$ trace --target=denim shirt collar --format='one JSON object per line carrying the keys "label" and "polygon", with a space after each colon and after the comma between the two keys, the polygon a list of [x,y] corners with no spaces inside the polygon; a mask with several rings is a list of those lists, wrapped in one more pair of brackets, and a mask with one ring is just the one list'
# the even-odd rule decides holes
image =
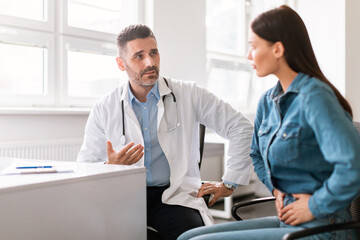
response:
{"label": "denim shirt collar", "polygon": [[[297,93],[299,93],[302,83],[301,79],[306,75],[300,72],[299,72],[292,82],[291,83],[287,90],[285,94],[292,92]],[[280,96],[280,95],[284,94],[280,81],[278,81],[276,86],[274,88],[270,95],[272,99],[279,98]]]}
{"label": "denim shirt collar", "polygon": [[[153,87],[150,91],[147,96],[147,100],[151,94],[152,95],[156,97],[157,101],[159,101],[160,97],[159,89],[158,85],[158,81],[157,80]],[[130,85],[129,83],[128,87],[129,97],[129,102],[130,102],[132,106],[134,101],[138,101],[139,102],[134,95],[131,90]]]}

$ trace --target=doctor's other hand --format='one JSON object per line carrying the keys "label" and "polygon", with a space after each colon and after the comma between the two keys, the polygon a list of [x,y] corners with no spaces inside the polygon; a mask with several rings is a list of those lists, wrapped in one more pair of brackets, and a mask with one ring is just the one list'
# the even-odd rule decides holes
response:
{"label": "doctor's other hand", "polygon": [[208,183],[204,183],[199,189],[197,197],[202,197],[205,195],[209,194],[213,194],[214,196],[208,205],[209,207],[213,206],[216,201],[221,197],[226,197],[231,195],[234,191],[235,190],[230,190],[225,187],[222,182],[206,182]]}
{"label": "doctor's other hand", "polygon": [[282,210],[284,206],[283,203],[285,195],[286,194],[276,189],[274,189],[273,192],[274,197],[276,198],[275,205],[278,217],[281,218],[282,216]]}
{"label": "doctor's other hand", "polygon": [[137,162],[142,158],[144,154],[143,149],[145,148],[139,144],[135,146],[133,142],[128,144],[122,149],[120,151],[116,151],[114,150],[110,141],[107,141],[107,155],[108,159],[106,163],[107,164],[108,164],[131,165]]}

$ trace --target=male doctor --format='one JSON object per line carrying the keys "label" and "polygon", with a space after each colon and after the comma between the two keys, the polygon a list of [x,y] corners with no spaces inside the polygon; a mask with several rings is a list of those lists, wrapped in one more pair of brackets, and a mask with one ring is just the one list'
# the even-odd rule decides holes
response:
{"label": "male doctor", "polygon": [[[251,164],[249,156],[252,127],[248,120],[228,104],[194,83],[174,80],[159,75],[160,57],[155,36],[151,30],[145,25],[131,25],[123,30],[117,37],[118,56],[116,59],[119,69],[127,72],[129,79],[128,83],[116,89],[106,97],[96,104],[89,117],[85,130],[84,142],[79,153],[77,161],[95,162],[103,162],[107,164],[118,164],[147,166],[147,224],[158,231],[164,239],[175,239],[182,233],[192,228],[212,224],[212,218],[202,196],[208,194],[215,194],[209,205],[213,205],[219,197],[230,196],[239,184],[244,185],[249,184]],[[198,164],[199,160],[199,123],[203,124],[221,136],[230,140],[227,165],[223,178],[223,182],[214,182],[201,185],[201,181]]]}

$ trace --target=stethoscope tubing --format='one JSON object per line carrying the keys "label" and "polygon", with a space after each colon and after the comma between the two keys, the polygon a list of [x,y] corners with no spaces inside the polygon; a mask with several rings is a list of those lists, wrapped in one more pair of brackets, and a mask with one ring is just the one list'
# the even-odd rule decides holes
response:
{"label": "stethoscope tubing", "polygon": [[125,121],[124,106],[124,100],[121,101],[122,109],[122,124],[123,128],[122,135],[125,136]]}
{"label": "stethoscope tubing", "polygon": [[[121,145],[122,144],[124,145],[126,141],[125,136],[125,123],[124,104],[124,100],[121,101],[122,115],[122,125],[123,127],[122,132],[122,136],[120,137],[121,141]],[[177,104],[176,98],[173,92],[170,92],[171,96],[172,95],[174,103]],[[168,88],[169,86],[168,81],[164,78],[163,78],[167,86]],[[174,129],[171,129],[171,131],[173,130],[181,124],[177,123]],[[167,95],[162,96],[163,102],[165,101],[165,98]]]}

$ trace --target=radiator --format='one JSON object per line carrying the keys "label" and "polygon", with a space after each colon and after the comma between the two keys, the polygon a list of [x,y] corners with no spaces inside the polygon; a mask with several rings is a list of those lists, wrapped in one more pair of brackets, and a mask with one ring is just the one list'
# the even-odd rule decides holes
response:
{"label": "radiator", "polygon": [[49,140],[41,140],[21,142],[0,142],[0,157],[18,158],[35,159],[49,160],[70,161],[75,161],[82,143],[82,139],[53,139]]}

